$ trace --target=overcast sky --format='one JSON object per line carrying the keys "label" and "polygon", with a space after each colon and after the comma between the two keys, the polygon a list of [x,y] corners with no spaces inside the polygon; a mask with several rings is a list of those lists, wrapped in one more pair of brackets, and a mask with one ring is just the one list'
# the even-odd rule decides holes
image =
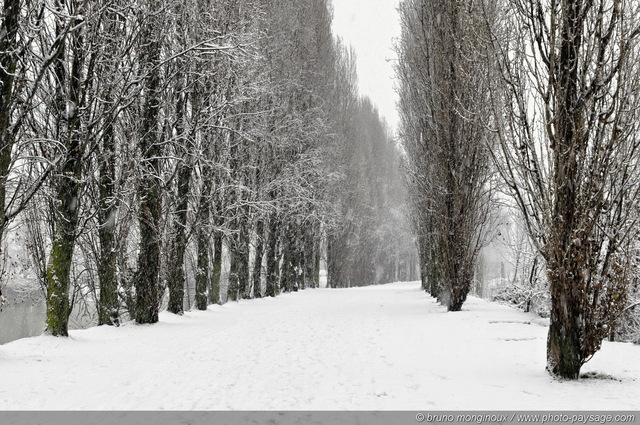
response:
{"label": "overcast sky", "polygon": [[394,89],[394,74],[393,67],[396,56],[393,50],[393,43],[400,35],[400,28],[398,15],[396,10],[399,0],[333,0],[334,8],[334,21],[333,25],[334,33],[342,37],[345,42],[353,46],[358,58],[357,69],[361,94],[369,96],[395,132],[397,126],[398,116],[395,108],[397,96]]}

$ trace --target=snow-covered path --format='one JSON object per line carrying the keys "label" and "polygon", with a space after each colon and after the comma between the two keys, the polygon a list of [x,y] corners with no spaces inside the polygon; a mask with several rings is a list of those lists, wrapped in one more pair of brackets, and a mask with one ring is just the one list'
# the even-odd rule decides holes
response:
{"label": "snow-covered path", "polygon": [[119,328],[104,327],[72,332],[69,339],[44,336],[16,341],[0,347],[0,409],[62,409],[281,410],[568,409],[640,410],[640,346],[609,342],[583,370],[601,372],[617,379],[583,379],[577,382],[555,382],[544,372],[546,328],[539,318],[471,297],[461,313],[448,313],[420,290],[416,282],[340,290],[308,290],[271,299],[253,300],[212,307],[207,312],[190,312],[181,317],[163,313],[159,324],[148,326],[125,325]]}

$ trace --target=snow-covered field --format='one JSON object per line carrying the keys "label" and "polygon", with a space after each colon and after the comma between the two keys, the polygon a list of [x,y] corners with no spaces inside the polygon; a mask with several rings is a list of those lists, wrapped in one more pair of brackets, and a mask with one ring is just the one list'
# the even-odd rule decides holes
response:
{"label": "snow-covered field", "polygon": [[163,313],[159,324],[139,326],[130,323],[119,328],[102,327],[72,332],[68,339],[45,336],[24,339],[0,346],[0,410],[18,409],[127,410],[157,409],[180,410],[312,410],[539,409],[640,410],[640,346],[608,342],[582,372],[596,372],[609,377],[568,382],[553,381],[544,370],[546,327],[540,318],[471,297],[461,313],[447,313],[413,282],[343,290],[319,289],[284,295],[273,299],[252,300],[212,307],[206,312],[190,312],[181,317]]}

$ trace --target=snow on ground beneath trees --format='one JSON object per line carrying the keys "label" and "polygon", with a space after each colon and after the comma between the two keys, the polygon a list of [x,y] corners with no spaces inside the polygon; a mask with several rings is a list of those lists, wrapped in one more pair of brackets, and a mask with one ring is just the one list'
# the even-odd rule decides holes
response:
{"label": "snow on ground beneath trees", "polygon": [[413,282],[352,289],[318,289],[283,295],[272,299],[251,300],[211,307],[205,312],[190,311],[181,317],[162,312],[158,325],[125,324],[119,328],[103,327],[71,332],[69,339],[46,336],[24,339],[0,346],[0,410],[39,410],[314,410],[541,409],[640,410],[640,346],[610,342],[582,369],[600,377],[572,382],[556,382],[544,371],[547,327],[542,319],[504,306],[470,297],[461,313],[448,313]]}

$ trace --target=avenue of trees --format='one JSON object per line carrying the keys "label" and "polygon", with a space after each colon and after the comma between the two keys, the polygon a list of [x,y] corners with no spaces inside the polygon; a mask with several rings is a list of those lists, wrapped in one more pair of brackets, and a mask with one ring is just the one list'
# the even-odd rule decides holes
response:
{"label": "avenue of trees", "polygon": [[[248,298],[255,298],[319,286],[321,262],[327,262],[329,285],[337,288],[410,278],[413,244],[403,217],[404,187],[399,171],[399,153],[387,127],[369,100],[358,95],[353,53],[331,34],[332,9],[329,0],[31,0],[6,0],[1,10],[0,44],[0,261],[7,263],[7,242],[12,234],[19,234],[29,255],[29,267],[46,293],[46,330],[54,335],[68,335],[70,311],[82,301],[87,309],[95,309],[98,324],[117,325],[124,319],[153,324],[162,308],[178,314],[189,308]],[[5,273],[0,288],[10,279]]]}
{"label": "avenue of trees", "polygon": [[[640,158],[640,3],[622,0],[504,0],[497,2],[462,0],[447,2],[404,0],[400,5],[403,33],[398,45],[401,128],[412,208],[412,222],[418,236],[423,286],[452,310],[457,310],[468,290],[479,248],[492,225],[488,199],[514,206],[526,230],[534,258],[541,258],[550,292],[550,326],[547,345],[547,370],[556,377],[578,379],[581,366],[597,352],[603,339],[612,334],[620,319],[638,304],[631,297],[638,285]],[[534,259],[530,274],[532,280],[539,266]]]}
{"label": "avenue of trees", "polygon": [[[358,95],[354,53],[331,33],[331,0],[4,0],[0,13],[0,296],[18,269],[27,267],[46,297],[46,330],[54,336],[67,336],[71,311],[81,306],[101,325],[119,325],[122,319],[154,324],[162,308],[179,315],[186,309],[319,287],[322,268],[326,268],[328,286],[339,288],[411,279],[418,268],[423,287],[450,311],[459,311],[476,283],[481,250],[494,235],[501,214],[510,207],[525,231],[514,241],[522,251],[521,279],[548,285],[550,324],[547,345],[547,368],[554,377],[578,379],[581,366],[600,349],[602,341],[637,318],[640,251],[640,2],[629,0],[402,0],[399,7],[403,35],[397,42],[400,146],[370,100]],[[16,264],[10,253],[19,243],[28,255],[27,264]]]}

